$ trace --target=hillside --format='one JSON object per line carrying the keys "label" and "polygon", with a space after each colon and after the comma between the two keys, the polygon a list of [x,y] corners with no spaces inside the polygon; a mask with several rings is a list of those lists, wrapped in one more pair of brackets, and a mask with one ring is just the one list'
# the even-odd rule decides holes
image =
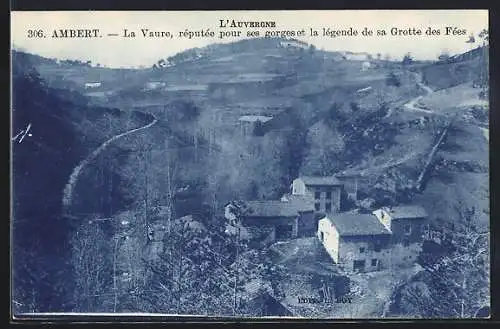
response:
{"label": "hillside", "polygon": [[[32,122],[33,136],[14,146],[15,215],[18,231],[30,234],[16,236],[20,248],[26,248],[37,236],[38,224],[61,235],[39,242],[49,245],[55,240],[78,245],[65,260],[88,272],[91,280],[75,272],[75,291],[82,293],[72,300],[79,311],[110,310],[144,311],[179,310],[184,304],[173,302],[183,294],[204,298],[204,306],[213,304],[210,290],[221,275],[214,266],[221,259],[204,254],[206,248],[219,250],[228,266],[234,266],[234,251],[227,246],[234,242],[220,237],[224,229],[222,217],[223,205],[232,200],[275,199],[288,191],[291,180],[300,174],[345,176],[348,183],[356,177],[359,200],[349,200],[348,207],[369,210],[376,206],[409,203],[423,204],[434,223],[458,221],[459,207],[465,204],[478,210],[477,224],[487,230],[489,217],[488,198],[488,144],[483,131],[488,127],[488,108],[473,83],[479,63],[475,58],[446,63],[402,63],[371,59],[369,68],[354,54],[326,52],[312,48],[283,47],[280,39],[255,39],[188,50],[166,59],[147,69],[111,69],[81,62],[51,60],[20,52],[13,53],[14,73],[14,132]],[[115,136],[150,123],[154,117],[153,126],[109,143],[83,171],[75,188],[75,200],[71,207],[74,230],[59,222],[61,194],[73,169],[98,147]],[[173,220],[191,214],[194,221],[210,228],[210,234],[188,230],[163,242],[171,249],[162,253],[145,242],[149,223],[168,226]],[[124,282],[130,275],[134,293],[120,290],[120,299],[112,299],[113,254],[109,250],[117,251]],[[182,287],[173,278],[177,273],[161,262],[152,264],[144,260],[157,253],[167,263],[187,267]],[[270,120],[252,126],[241,118],[265,117]],[[427,166],[429,156],[446,128],[448,133]],[[201,270],[202,262],[207,271],[201,283],[194,273]],[[45,292],[39,292],[40,300],[53,292],[48,284]],[[154,288],[154,298],[137,292]],[[175,287],[167,292],[157,287],[159,283]],[[93,298],[83,295],[86,290],[104,297]],[[85,237],[93,239],[93,248],[87,248]],[[53,310],[59,307],[49,303],[42,308]],[[27,300],[27,292],[19,292],[19,299]],[[47,257],[51,250],[43,248],[39,252]],[[191,311],[200,309],[184,300]],[[300,271],[300,265],[282,263]],[[119,243],[123,237],[132,239],[126,244]],[[100,281],[97,273],[103,272],[106,278]],[[103,220],[99,225],[89,225],[97,219]],[[36,255],[27,264],[43,258]],[[184,263],[171,258],[177,254]],[[293,288],[293,278],[285,283]],[[22,97],[28,91],[33,97]]]}
{"label": "hillside", "polygon": [[485,63],[485,58],[487,58],[489,49],[488,47],[480,47],[463,54],[459,54],[444,61],[437,62],[427,66],[422,69],[423,73],[423,78],[426,83],[434,89],[444,89],[448,88],[471,81],[474,81],[479,84],[487,78],[488,74]]}
{"label": "hillside", "polygon": [[[13,55],[13,94],[12,129],[14,138],[12,143],[13,187],[13,246],[15,282],[14,300],[32,300],[31,305],[40,311],[62,310],[72,306],[68,302],[67,288],[71,287],[71,270],[67,246],[69,233],[73,230],[70,222],[61,215],[62,192],[72,169],[87,153],[106,139],[130,127],[136,127],[144,123],[145,119],[138,113],[127,113],[115,108],[91,106],[86,98],[76,92],[65,89],[56,89],[49,86],[39,75],[30,56],[20,57]],[[114,198],[121,201],[121,194],[117,193]],[[103,173],[110,175],[109,169],[103,168]]]}

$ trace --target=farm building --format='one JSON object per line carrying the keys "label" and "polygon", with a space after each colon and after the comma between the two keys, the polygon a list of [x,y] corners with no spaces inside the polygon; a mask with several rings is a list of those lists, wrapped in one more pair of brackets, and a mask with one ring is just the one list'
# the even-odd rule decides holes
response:
{"label": "farm building", "polygon": [[101,82],[86,82],[85,85],[85,89],[99,88],[101,86]]}
{"label": "farm building", "polygon": [[298,40],[288,40],[286,41],[281,41],[279,45],[283,48],[299,48],[306,49],[310,46],[306,43]]}
{"label": "farm building", "polygon": [[421,246],[428,227],[426,210],[419,206],[401,206],[390,208],[382,208],[374,211],[370,214],[350,214],[346,213],[336,214],[328,214],[319,221],[317,235],[323,245],[334,261],[348,271],[370,271],[377,270],[387,267],[389,261],[402,264],[406,262],[412,263]]}
{"label": "farm building", "polygon": [[344,213],[340,214],[330,214],[321,219],[318,224],[318,237],[328,253],[334,261],[348,271],[358,271],[362,272],[378,270],[388,266],[388,260],[390,256],[390,244],[391,232],[372,214],[357,214]]}
{"label": "farm building", "polygon": [[315,210],[328,213],[333,212],[333,213],[340,212],[342,208],[341,205],[341,196],[343,189],[343,184],[335,176],[301,176],[294,180],[292,184],[292,195],[299,195],[308,196],[314,199]]}
{"label": "farm building", "polygon": [[166,86],[166,83],[164,82],[155,81],[151,81],[146,83],[145,88],[147,90],[155,90]]}
{"label": "farm building", "polygon": [[374,211],[374,214],[385,227],[392,232],[392,238],[391,240],[392,244],[401,244],[405,247],[407,247],[411,244],[422,242],[422,237],[428,229],[429,224],[427,220],[428,216],[425,210],[419,206],[399,206],[390,208],[386,207]]}
{"label": "farm building", "polygon": [[[314,205],[306,198],[292,197],[288,199],[256,201],[248,201],[244,202],[245,208],[237,217],[234,204],[229,204],[225,206],[225,216],[228,221],[229,226],[237,227],[239,225],[245,228],[245,232],[254,232],[253,228],[259,228],[267,230],[270,242],[298,237],[315,231],[314,214]],[[226,231],[231,231],[227,227]]]}
{"label": "farm building", "polygon": [[259,130],[259,125],[263,125],[272,120],[273,117],[269,116],[257,115],[244,115],[238,119],[240,130],[242,136],[251,136],[255,134],[259,136],[258,128]]}
{"label": "farm building", "polygon": [[367,53],[361,52],[362,53],[347,52],[341,52],[342,55],[345,60],[356,61],[367,61],[371,59],[371,55]]}
{"label": "farm building", "polygon": [[371,62],[367,61],[363,61],[365,62],[362,62],[361,66],[361,70],[365,71],[370,69],[372,66]]}

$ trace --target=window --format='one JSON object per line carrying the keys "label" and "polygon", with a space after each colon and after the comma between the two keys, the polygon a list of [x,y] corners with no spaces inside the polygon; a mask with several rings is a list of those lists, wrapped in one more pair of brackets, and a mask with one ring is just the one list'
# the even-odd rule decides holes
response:
{"label": "window", "polygon": [[331,199],[332,195],[332,193],[333,192],[330,191],[326,192],[326,197],[327,199]]}
{"label": "window", "polygon": [[318,211],[320,210],[320,203],[315,203],[315,210]]}
{"label": "window", "polygon": [[326,203],[325,206],[325,208],[327,212],[331,212],[332,208],[332,204],[330,203]]}
{"label": "window", "polygon": [[427,223],[424,227],[423,237],[427,239],[428,239],[432,238],[430,236],[430,225],[428,224]]}
{"label": "window", "polygon": [[376,241],[374,244],[374,251],[376,252],[380,252],[381,250],[381,245],[380,241]]}
{"label": "window", "polygon": [[373,267],[378,265],[378,260],[376,259],[372,259],[371,262],[371,266],[373,266]]}
{"label": "window", "polygon": [[320,199],[321,192],[317,191],[315,193],[315,197],[316,201],[318,199]]}
{"label": "window", "polygon": [[359,250],[360,253],[364,253],[365,249],[364,247],[360,247]]}
{"label": "window", "polygon": [[411,224],[405,224],[404,228],[404,232],[407,236],[408,235],[411,233]]}

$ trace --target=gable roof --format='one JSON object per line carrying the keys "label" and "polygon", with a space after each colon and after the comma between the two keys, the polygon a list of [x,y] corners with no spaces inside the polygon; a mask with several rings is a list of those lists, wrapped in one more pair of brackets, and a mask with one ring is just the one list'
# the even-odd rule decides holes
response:
{"label": "gable roof", "polygon": [[405,218],[424,218],[428,216],[428,215],[424,208],[420,206],[410,205],[406,205],[408,206],[398,206],[386,209],[391,217],[394,219]]}
{"label": "gable roof", "polygon": [[340,236],[353,236],[376,235],[390,235],[391,233],[377,218],[374,214],[360,214],[344,213],[342,214],[328,214],[326,218],[335,226]]}
{"label": "gable roof", "polygon": [[319,185],[334,186],[338,186],[343,185],[336,177],[332,176],[301,176],[297,178],[300,179],[304,182],[305,185]]}
{"label": "gable roof", "polygon": [[304,200],[296,199],[295,198],[287,202],[277,200],[255,201],[247,201],[245,202],[248,208],[248,214],[244,217],[295,217],[301,212],[313,210]]}
{"label": "gable roof", "polygon": [[301,195],[285,194],[281,199],[282,202],[287,204],[301,212],[312,211],[316,210],[315,209],[314,202],[315,202],[313,198],[311,196],[307,195]]}

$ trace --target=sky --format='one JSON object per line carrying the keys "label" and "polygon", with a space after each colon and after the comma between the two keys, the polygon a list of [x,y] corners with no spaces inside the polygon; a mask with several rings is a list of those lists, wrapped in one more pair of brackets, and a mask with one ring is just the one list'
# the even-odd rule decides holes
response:
{"label": "sky", "polygon": [[[281,31],[285,30],[296,31],[304,29],[306,36],[297,38],[324,50],[362,52],[388,54],[394,59],[400,59],[407,53],[411,53],[415,59],[432,60],[445,50],[451,54],[464,52],[479,44],[474,45],[465,43],[471,33],[477,35],[483,29],[488,27],[488,10],[346,10],[312,11],[283,11],[113,11],[11,12],[11,42],[14,48],[51,58],[87,60],[109,67],[132,67],[149,66],[161,59],[190,48],[201,47],[211,44],[232,42],[246,38],[247,30],[258,30],[263,34],[266,30]],[[223,29],[219,27],[221,19],[241,21],[276,21],[276,28],[261,28]],[[52,38],[53,29],[100,29],[101,38]],[[359,31],[359,36],[336,37],[322,36],[322,28],[334,30],[352,28]],[[179,38],[178,33],[187,29],[191,31],[209,30],[215,32],[215,38]],[[174,38],[143,38],[140,29],[148,29],[152,31],[170,31]],[[404,30],[421,28],[423,35],[392,36],[390,32],[392,28]],[[218,38],[221,30],[242,30],[241,37]],[[30,30],[44,30],[45,38],[29,37]],[[443,35],[446,27],[456,28],[455,31],[462,30],[460,34]],[[135,38],[123,38],[124,29],[137,32]],[[440,35],[427,36],[424,32],[428,28],[441,31]],[[365,27],[374,31],[372,36],[364,36],[360,33]],[[376,30],[387,30],[387,36],[376,36]],[[318,30],[320,36],[310,37],[310,29]],[[108,33],[117,33],[119,36],[107,36]]]}

